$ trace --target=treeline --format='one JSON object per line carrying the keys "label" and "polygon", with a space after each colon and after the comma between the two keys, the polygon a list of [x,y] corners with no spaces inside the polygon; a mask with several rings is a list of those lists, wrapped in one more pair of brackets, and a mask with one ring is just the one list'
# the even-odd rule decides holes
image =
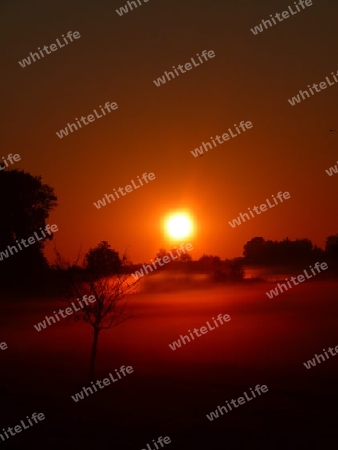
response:
{"label": "treeline", "polygon": [[[331,268],[338,266],[338,234],[327,237],[324,250],[316,246],[308,239],[301,239],[291,240],[287,238],[281,241],[266,240],[262,237],[256,237],[247,242],[244,246],[243,251],[243,256],[231,260],[227,259],[223,260],[217,255],[203,255],[199,259],[194,261],[189,254],[185,254],[178,257],[176,261],[171,261],[163,267],[159,267],[158,270],[174,270],[183,271],[189,273],[209,273],[214,281],[240,281],[244,279],[244,266],[262,266],[269,267],[278,266],[286,268],[293,268],[305,266],[318,262],[327,262]],[[175,249],[168,252],[164,249],[160,249],[153,261],[156,261],[156,257],[161,258],[166,255],[175,254]],[[134,268],[139,268],[141,265],[135,265]]]}
{"label": "treeline", "polygon": [[[26,294],[39,291],[43,293],[59,292],[66,274],[70,277],[85,279],[98,278],[103,275],[132,273],[139,265],[132,264],[125,255],[120,258],[118,252],[111,248],[107,241],[103,241],[96,247],[88,251],[82,263],[62,264],[60,254],[58,259],[59,263],[50,267],[43,252],[47,239],[53,239],[53,234],[28,246],[23,242],[22,238],[26,239],[45,227],[51,212],[57,207],[57,198],[53,188],[42,182],[41,176],[34,176],[21,170],[2,170],[0,174],[0,199],[1,203],[0,222],[0,288],[8,288],[12,291],[20,291]],[[204,255],[194,262],[189,253],[181,254],[174,262],[169,254],[170,263],[156,270],[172,269],[196,273],[210,273],[213,279],[220,281],[226,280],[237,281],[243,279],[243,265],[281,266],[290,267],[318,262],[325,262],[335,268],[338,264],[338,234],[327,237],[324,250],[313,245],[309,239],[299,239],[292,241],[287,238],[282,241],[265,240],[261,237],[255,237],[245,244],[242,257],[231,260],[222,260],[218,255]],[[160,249],[154,259],[163,257],[169,253],[164,249]],[[177,254],[174,248],[171,253]]]}
{"label": "treeline", "polygon": [[[175,249],[167,251],[166,249],[160,249],[153,259],[156,264],[157,259],[163,260],[165,256],[169,256],[170,262],[161,267],[157,265],[157,269],[154,274],[165,270],[189,273],[209,273],[212,280],[219,281],[241,281],[245,275],[242,266],[242,258],[236,258],[232,260],[227,259],[223,260],[218,256],[204,254],[197,260],[193,260],[190,254],[185,253],[178,256]],[[132,264],[131,267],[132,271],[138,270],[142,268],[142,264]],[[171,255],[176,256],[175,260],[173,260]]]}
{"label": "treeline", "polygon": [[275,265],[292,266],[297,266],[304,263],[309,264],[313,262],[322,261],[333,264],[338,264],[338,234],[327,237],[324,250],[316,246],[308,239],[297,239],[293,241],[287,238],[281,241],[264,240],[262,237],[256,237],[247,242],[244,246],[243,254],[244,258],[243,261],[245,264],[258,265],[266,265],[271,266]]}

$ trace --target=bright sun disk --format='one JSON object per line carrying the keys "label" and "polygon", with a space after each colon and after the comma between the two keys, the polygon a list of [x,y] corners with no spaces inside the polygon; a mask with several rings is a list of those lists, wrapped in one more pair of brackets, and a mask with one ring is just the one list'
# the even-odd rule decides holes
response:
{"label": "bright sun disk", "polygon": [[167,231],[170,237],[175,239],[179,239],[184,238],[190,235],[192,230],[192,223],[190,219],[187,215],[182,214],[178,214],[169,218],[167,222]]}

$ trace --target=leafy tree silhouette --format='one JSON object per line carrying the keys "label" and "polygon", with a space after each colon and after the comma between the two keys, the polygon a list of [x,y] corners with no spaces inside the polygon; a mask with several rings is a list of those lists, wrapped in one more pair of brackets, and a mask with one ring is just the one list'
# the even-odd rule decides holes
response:
{"label": "leafy tree silhouette", "polygon": [[118,273],[122,270],[122,262],[120,259],[118,252],[112,249],[107,241],[103,241],[95,248],[89,250],[85,257],[85,264],[87,271],[93,274],[102,275],[106,275],[106,276]]}
{"label": "leafy tree silhouette", "polygon": [[325,248],[325,252],[329,260],[335,263],[338,263],[338,234],[327,236]]}
{"label": "leafy tree silhouette", "polygon": [[282,265],[291,265],[309,263],[323,256],[323,251],[312,243],[309,239],[297,239],[293,241],[286,238],[282,241],[266,241],[261,237],[255,237],[245,244],[243,253],[245,258],[245,262],[251,264]]}
{"label": "leafy tree silhouette", "polygon": [[[8,245],[12,246],[17,245],[16,240],[27,239],[35,232],[39,232],[39,227],[44,228],[50,213],[57,205],[57,197],[55,196],[54,189],[47,184],[43,184],[41,176],[34,176],[21,170],[2,170],[0,173],[0,200],[1,204],[0,227],[0,251],[3,251]],[[48,265],[42,251],[45,245],[45,241],[41,240],[11,256],[0,261],[1,267],[0,276],[3,283],[10,284],[20,278],[21,284],[35,277],[39,272],[47,269]]]}

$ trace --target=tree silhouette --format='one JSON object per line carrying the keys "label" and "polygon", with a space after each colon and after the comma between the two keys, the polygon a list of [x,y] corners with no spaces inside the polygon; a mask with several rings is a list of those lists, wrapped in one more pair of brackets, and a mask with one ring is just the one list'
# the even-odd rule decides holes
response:
{"label": "tree silhouette", "polygon": [[184,262],[184,263],[192,261],[192,257],[188,253],[184,253],[179,249],[178,248],[179,254],[177,253],[177,249],[172,249],[168,251],[162,248],[156,253],[156,257],[162,260],[165,256],[169,257],[170,261],[170,262],[166,264],[166,266],[171,265],[171,266],[178,262]]}
{"label": "tree silhouette", "polygon": [[245,258],[245,262],[249,264],[288,265],[302,264],[311,262],[323,256],[323,251],[319,248],[313,245],[309,239],[297,239],[293,241],[286,238],[282,241],[266,241],[261,237],[255,237],[245,244],[243,253]]}
{"label": "tree silhouette", "polygon": [[76,321],[80,320],[90,325],[93,331],[93,338],[90,357],[89,374],[89,381],[93,380],[94,376],[99,336],[102,330],[106,330],[114,326],[120,325],[131,317],[126,315],[126,310],[127,302],[123,300],[127,294],[132,292],[139,280],[135,281],[129,272],[129,269],[124,261],[119,258],[118,253],[111,249],[107,241],[102,241],[98,246],[90,250],[85,256],[84,267],[82,271],[74,270],[78,262],[72,264],[63,262],[59,252],[56,251],[57,259],[57,264],[55,267],[63,272],[66,277],[65,294],[70,304],[75,298],[82,299],[86,294],[87,298],[94,295],[96,302],[85,304],[83,308],[71,316]]}
{"label": "tree silhouette", "polygon": [[261,237],[255,237],[246,243],[244,246],[243,254],[245,258],[247,263],[254,263],[258,264],[264,262],[264,246],[265,242],[263,238]]}
{"label": "tree silhouette", "polygon": [[163,260],[164,255],[165,256],[169,256],[170,257],[169,253],[166,251],[167,250],[162,248],[156,253],[156,257],[157,257],[162,260]]}
{"label": "tree silhouette", "polygon": [[187,262],[191,262],[192,260],[192,258],[190,254],[186,253],[181,253],[178,257],[177,261],[187,263]]}
{"label": "tree silhouette", "polygon": [[[44,228],[50,213],[57,205],[57,199],[54,193],[54,189],[47,184],[43,184],[41,176],[34,176],[21,170],[4,170],[0,172],[0,200],[1,204],[0,227],[0,251],[4,250],[8,245],[12,246],[16,245],[16,240],[26,239],[33,235],[34,232],[39,232],[39,227]],[[9,281],[15,277],[20,276],[21,282],[25,279],[30,279],[33,274],[49,266],[42,253],[45,243],[43,239],[26,248],[6,260],[1,261],[1,273],[4,280]]]}
{"label": "tree silhouette", "polygon": [[118,252],[112,249],[107,241],[103,241],[95,248],[89,250],[85,257],[86,263],[86,268],[90,273],[100,275],[110,275],[115,274],[120,272],[122,267],[122,261],[120,260]]}
{"label": "tree silhouette", "polygon": [[222,263],[220,257],[218,256],[208,255],[204,254],[199,258],[198,262],[201,269],[209,270],[214,269],[219,269]]}
{"label": "tree silhouette", "polygon": [[338,262],[338,234],[327,236],[325,248],[325,252],[329,260],[333,262]]}

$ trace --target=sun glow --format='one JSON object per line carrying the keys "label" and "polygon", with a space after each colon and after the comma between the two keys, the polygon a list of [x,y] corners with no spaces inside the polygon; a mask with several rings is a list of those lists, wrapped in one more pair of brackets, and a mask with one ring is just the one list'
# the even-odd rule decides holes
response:
{"label": "sun glow", "polygon": [[177,214],[170,216],[167,220],[166,225],[166,229],[169,236],[173,239],[180,239],[188,237],[192,234],[193,226],[192,221],[187,214]]}

